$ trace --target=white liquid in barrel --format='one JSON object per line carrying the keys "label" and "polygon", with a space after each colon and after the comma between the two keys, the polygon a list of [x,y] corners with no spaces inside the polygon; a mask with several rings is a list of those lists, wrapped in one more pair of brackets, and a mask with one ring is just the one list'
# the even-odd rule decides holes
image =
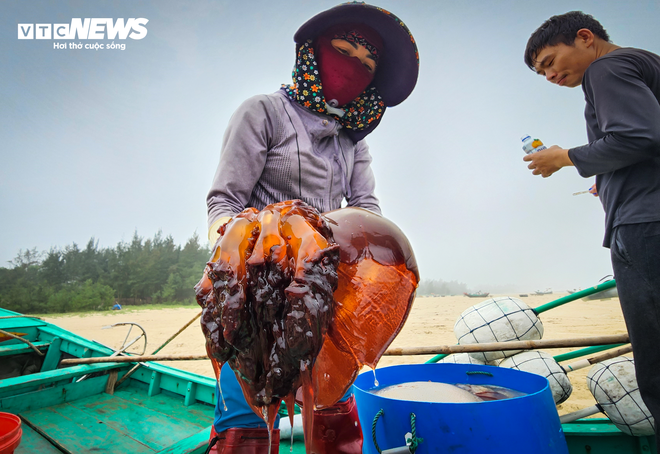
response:
{"label": "white liquid in barrel", "polygon": [[389,386],[372,392],[377,395],[392,399],[422,402],[449,403],[468,402],[479,402],[481,400],[469,392],[451,384],[432,382],[410,382]]}
{"label": "white liquid in barrel", "polygon": [[496,400],[518,397],[526,394],[509,388],[492,385],[477,385],[459,384],[455,385],[444,383],[425,381],[419,381],[393,385],[371,391],[372,393],[386,398],[411,401],[438,403],[454,403],[477,402]]}

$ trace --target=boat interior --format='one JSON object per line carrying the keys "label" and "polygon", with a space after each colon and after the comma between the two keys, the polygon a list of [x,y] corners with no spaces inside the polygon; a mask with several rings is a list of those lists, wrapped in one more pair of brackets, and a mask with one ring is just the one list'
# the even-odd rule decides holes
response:
{"label": "boat interior", "polygon": [[0,342],[0,411],[19,415],[22,421],[23,436],[16,453],[78,453],[115,452],[138,453],[202,453],[208,442],[215,404],[215,380],[155,363],[144,364],[118,386],[122,378],[135,364],[129,363],[101,363],[84,365],[60,366],[60,360],[68,358],[85,358],[113,355],[113,350],[38,319],[0,309],[0,330],[14,334],[31,343],[12,338]]}

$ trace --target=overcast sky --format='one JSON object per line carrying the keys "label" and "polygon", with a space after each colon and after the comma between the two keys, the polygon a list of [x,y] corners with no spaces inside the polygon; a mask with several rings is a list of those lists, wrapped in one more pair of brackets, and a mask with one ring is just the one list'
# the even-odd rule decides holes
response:
{"label": "overcast sky", "polygon": [[[83,247],[92,236],[105,248],[130,240],[134,232],[150,238],[160,229],[181,245],[196,232],[206,239],[206,196],[218,161],[222,136],[229,117],[241,102],[252,95],[277,91],[281,83],[289,83],[295,55],[292,35],[301,24],[315,14],[338,3],[334,1],[43,1],[3,0],[0,5],[0,264],[5,267],[20,249],[61,247],[75,242]],[[524,66],[522,55],[528,36],[549,16],[579,9],[599,18],[616,44],[644,48],[660,54],[659,1],[421,1],[383,0],[376,3],[401,17],[418,41],[421,75],[414,93],[403,104],[388,110],[377,130],[368,137],[383,213],[401,227],[414,247],[422,279],[457,280],[491,293],[552,288],[556,291],[591,286],[610,273],[609,251],[601,247],[605,219],[600,202],[590,195],[571,196],[593,184],[569,167],[547,179],[531,175],[522,159],[520,137],[525,133],[567,148],[586,143],[583,90],[556,87]],[[125,50],[53,49],[54,43],[112,43],[104,40],[18,40],[18,24],[69,23],[74,18],[147,18],[145,39],[114,40],[125,45]]]}

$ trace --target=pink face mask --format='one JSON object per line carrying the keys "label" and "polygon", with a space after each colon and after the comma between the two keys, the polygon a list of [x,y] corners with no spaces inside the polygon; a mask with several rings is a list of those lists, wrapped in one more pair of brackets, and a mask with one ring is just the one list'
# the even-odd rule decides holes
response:
{"label": "pink face mask", "polygon": [[343,106],[359,96],[369,86],[375,74],[370,73],[358,58],[345,55],[336,50],[332,45],[330,37],[322,36],[317,39],[315,47],[321,81],[326,102],[333,107]]}

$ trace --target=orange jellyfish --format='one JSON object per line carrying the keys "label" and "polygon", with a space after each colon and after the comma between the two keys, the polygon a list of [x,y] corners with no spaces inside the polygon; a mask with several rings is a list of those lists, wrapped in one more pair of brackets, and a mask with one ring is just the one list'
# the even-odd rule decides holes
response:
{"label": "orange jellyfish", "polygon": [[359,208],[345,208],[321,215],[317,210],[301,201],[295,200],[269,205],[259,212],[253,208],[247,209],[221,228],[221,234],[202,278],[196,287],[197,299],[203,310],[201,325],[206,338],[206,347],[218,378],[222,362],[228,362],[236,374],[247,401],[271,430],[282,399],[291,409],[297,391],[301,389],[305,437],[308,447],[311,435],[313,411],[332,405],[340,399],[352,384],[363,364],[375,368],[377,362],[404,324],[411,307],[419,277],[413,252],[405,236],[394,224],[383,217]]}

